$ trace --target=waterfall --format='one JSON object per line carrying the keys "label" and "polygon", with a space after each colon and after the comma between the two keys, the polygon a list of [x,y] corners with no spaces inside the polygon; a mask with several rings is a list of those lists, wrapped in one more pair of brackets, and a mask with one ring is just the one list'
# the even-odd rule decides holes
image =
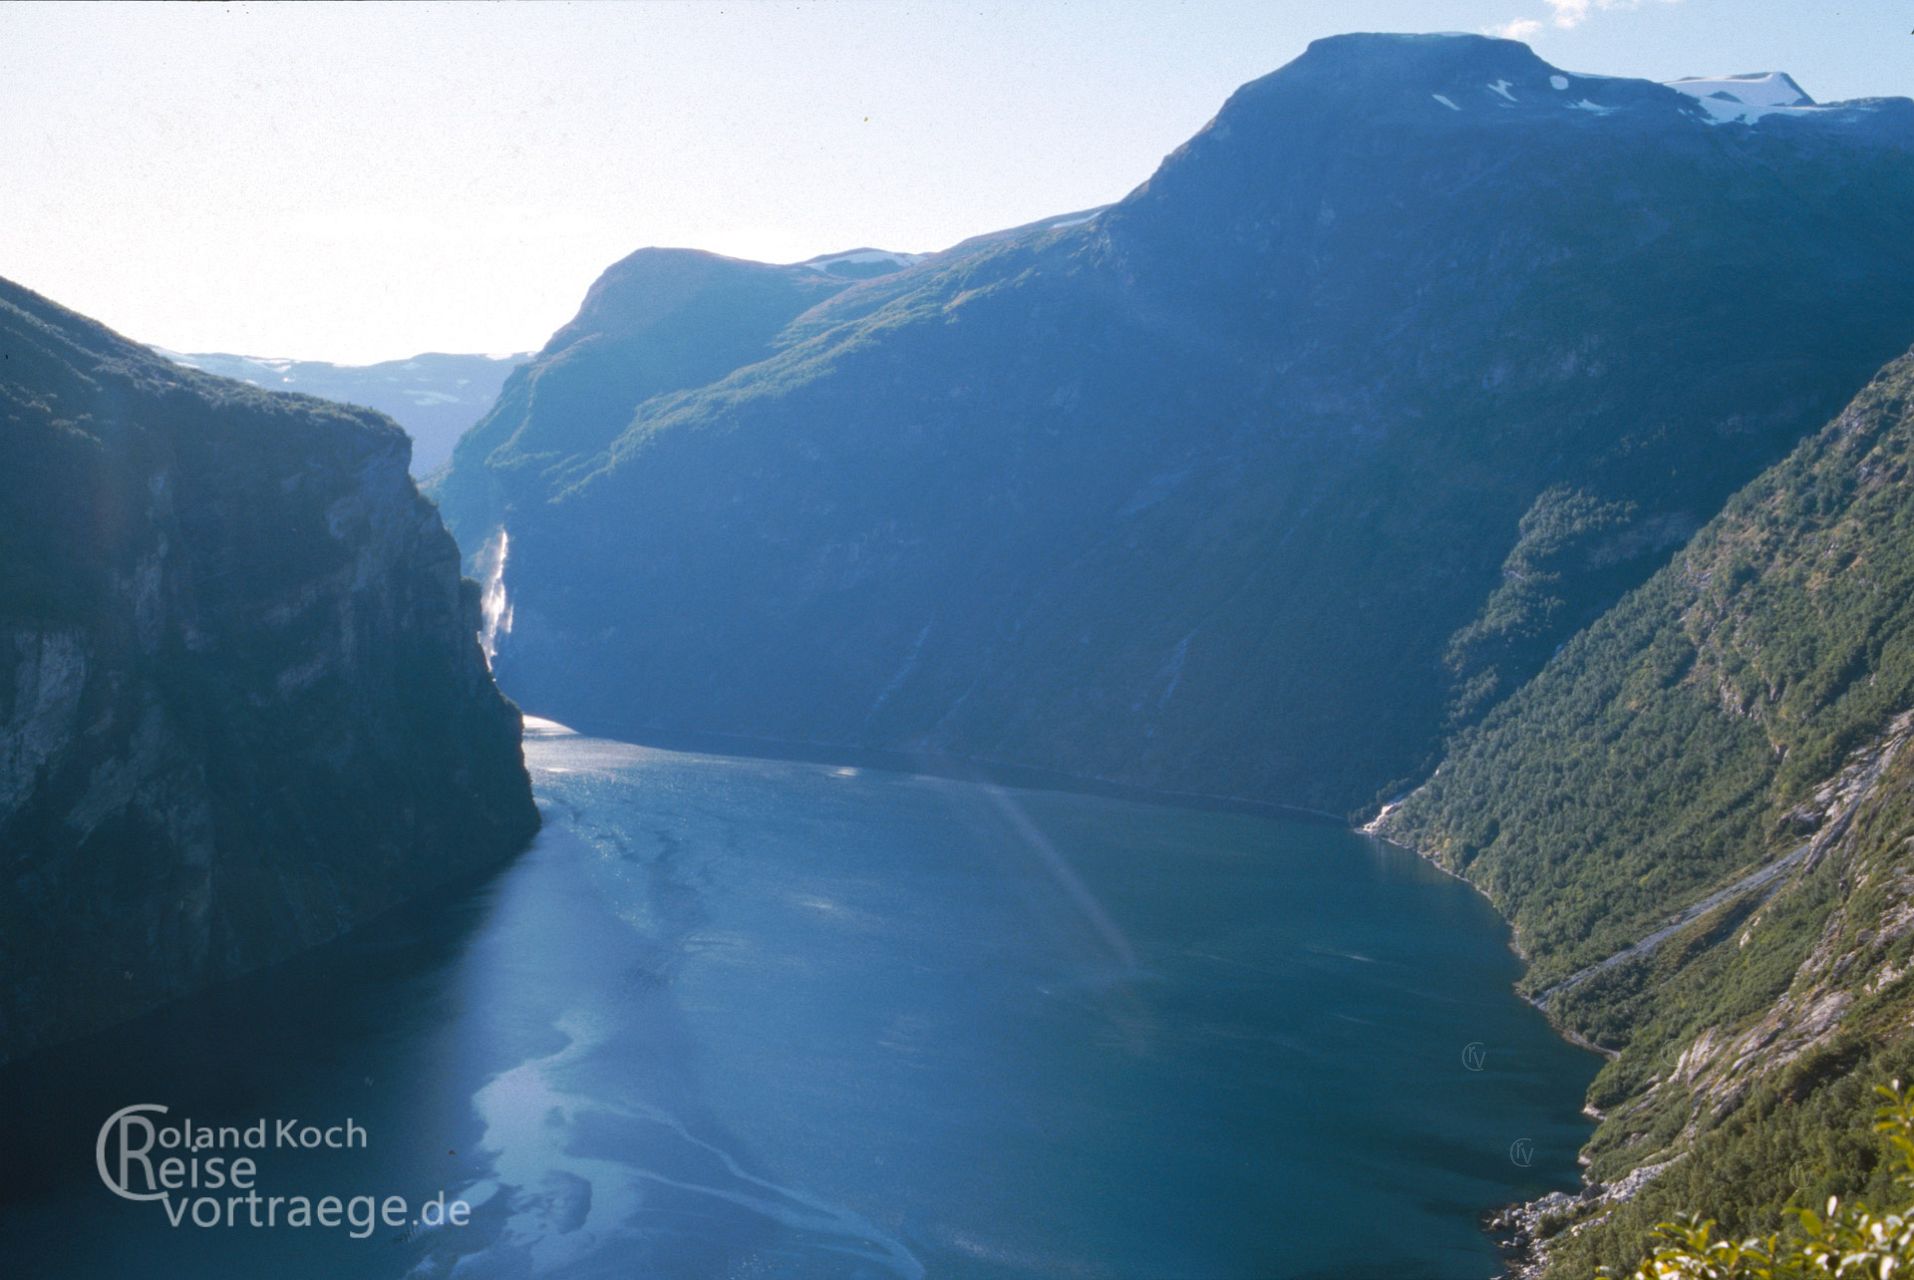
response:
{"label": "waterfall", "polygon": [[502,525],[482,548],[477,559],[482,586],[480,639],[482,648],[489,670],[497,652],[499,638],[512,631],[512,612],[504,580],[510,537]]}

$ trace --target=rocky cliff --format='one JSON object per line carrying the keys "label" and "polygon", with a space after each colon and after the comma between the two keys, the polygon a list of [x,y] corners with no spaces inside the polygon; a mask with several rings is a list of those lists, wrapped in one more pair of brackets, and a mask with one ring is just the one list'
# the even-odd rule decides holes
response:
{"label": "rocky cliff", "polygon": [[326,940],[425,889],[498,862],[523,845],[538,824],[518,746],[519,714],[494,688],[477,645],[477,590],[460,577],[457,547],[407,476],[408,442],[398,427],[375,413],[255,389],[178,367],[27,290],[0,281],[0,1014],[0,1060],[67,1038]]}

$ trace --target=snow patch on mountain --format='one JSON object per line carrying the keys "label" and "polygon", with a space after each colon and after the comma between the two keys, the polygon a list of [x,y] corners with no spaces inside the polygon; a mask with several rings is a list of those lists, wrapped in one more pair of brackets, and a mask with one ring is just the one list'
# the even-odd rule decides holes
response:
{"label": "snow patch on mountain", "polygon": [[1769,115],[1820,109],[1790,76],[1779,71],[1723,77],[1690,77],[1666,82],[1666,86],[1694,99],[1707,111],[1713,123],[1754,123]]}
{"label": "snow patch on mountain", "polygon": [[818,270],[826,270],[835,265],[869,266],[874,265],[889,265],[900,269],[917,264],[930,255],[902,253],[865,248],[836,254],[826,255],[807,260],[797,265]]}

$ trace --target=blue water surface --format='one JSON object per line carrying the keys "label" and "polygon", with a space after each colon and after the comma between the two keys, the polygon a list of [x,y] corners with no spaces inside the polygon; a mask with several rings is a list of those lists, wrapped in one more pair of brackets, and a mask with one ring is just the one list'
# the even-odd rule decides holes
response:
{"label": "blue water surface", "polygon": [[[548,731],[527,742],[547,827],[531,851],[487,882],[390,918],[309,958],[2,1073],[13,1151],[0,1217],[7,1258],[33,1276],[328,1277],[1197,1277],[1479,1280],[1500,1270],[1479,1215],[1507,1201],[1573,1185],[1591,1057],[1563,1043],[1510,988],[1519,971],[1500,921],[1473,891],[1402,851],[1329,825],[812,764],[677,753]],[[169,1225],[159,1205],[114,1199],[93,1169],[95,1131],[114,1109],[149,1100],[205,1126],[293,1116],[324,1125],[352,1117],[369,1135],[362,1149],[258,1153],[259,1189],[277,1194],[444,1196],[473,1206],[464,1225],[379,1227],[360,1240],[343,1228]]]}

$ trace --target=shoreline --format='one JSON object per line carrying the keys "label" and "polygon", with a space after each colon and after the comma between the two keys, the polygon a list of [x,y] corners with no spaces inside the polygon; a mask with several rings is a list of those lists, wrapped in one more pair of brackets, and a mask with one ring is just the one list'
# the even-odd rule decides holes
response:
{"label": "shoreline", "polygon": [[[1477,1218],[1484,1232],[1490,1236],[1505,1259],[1505,1280],[1540,1280],[1548,1268],[1547,1239],[1539,1228],[1545,1213],[1568,1202],[1585,1201],[1598,1195],[1598,1184],[1588,1181],[1586,1158],[1577,1154],[1584,1171],[1579,1193],[1552,1192],[1533,1200],[1515,1201],[1484,1212]],[[1509,948],[1527,967],[1528,959],[1516,939],[1514,927],[1485,890],[1441,862],[1426,850],[1386,835],[1380,828],[1392,811],[1414,791],[1408,792],[1383,806],[1379,813],[1357,831],[1416,856],[1421,860],[1474,889],[1509,928]],[[1562,1023],[1543,1002],[1517,989],[1514,994],[1542,1014],[1552,1031],[1565,1042],[1612,1063],[1620,1058],[1620,1052],[1603,1048]],[[1599,1124],[1602,1116],[1586,1102],[1581,1113]]]}

